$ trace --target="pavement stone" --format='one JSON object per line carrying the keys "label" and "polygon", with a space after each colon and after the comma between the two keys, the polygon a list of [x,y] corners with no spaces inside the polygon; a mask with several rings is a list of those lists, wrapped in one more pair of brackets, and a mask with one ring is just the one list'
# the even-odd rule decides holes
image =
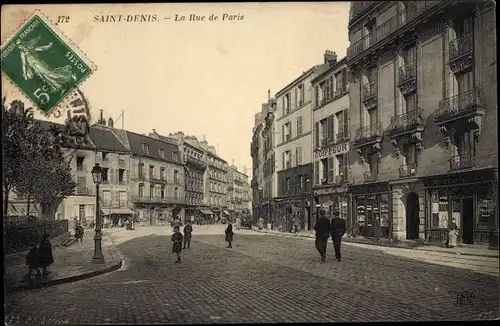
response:
{"label": "pavement stone", "polygon": [[25,281],[24,278],[28,271],[25,265],[25,259],[19,261],[19,263],[6,266],[5,275],[5,280],[8,291],[18,291],[56,285],[67,282],[72,282],[115,270],[121,267],[122,261],[118,252],[112,243],[109,237],[103,236],[102,244],[103,252],[105,259],[105,264],[100,265],[92,264],[92,259],[94,248],[93,232],[88,232],[84,234],[83,241],[74,244],[68,247],[60,246],[53,246],[54,263],[48,269],[51,273],[50,275],[38,277],[29,282]]}
{"label": "pavement stone", "polygon": [[[27,292],[13,293],[6,297],[6,317],[20,324],[39,324],[45,319],[54,324],[75,324],[84,325],[134,323],[202,323],[333,322],[461,320],[491,319],[499,317],[498,278],[465,270],[392,256],[380,251],[351,246],[343,246],[343,262],[334,261],[329,255],[326,263],[321,263],[312,242],[238,230],[235,237],[237,246],[227,249],[223,234],[193,234],[192,248],[182,252],[182,264],[174,264],[175,255],[171,253],[170,234],[146,234],[128,238],[118,233],[111,236],[124,261],[123,267],[116,271],[80,281]],[[476,297],[466,304],[456,304],[457,294],[470,290]],[[39,304],[50,299],[50,304]],[[333,251],[330,242],[328,251]]]}

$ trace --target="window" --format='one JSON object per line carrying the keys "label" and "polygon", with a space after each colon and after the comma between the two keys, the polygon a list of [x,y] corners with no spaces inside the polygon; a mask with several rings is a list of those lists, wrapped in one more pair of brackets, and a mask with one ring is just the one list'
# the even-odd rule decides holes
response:
{"label": "window", "polygon": [[490,221],[494,220],[495,213],[496,207],[495,194],[493,189],[483,188],[479,188],[477,192],[477,212],[476,229],[488,229]]}
{"label": "window", "polygon": [[335,168],[334,170],[335,165],[335,161],[334,163],[335,158],[333,157],[329,157],[328,160],[328,165],[327,163],[328,171],[327,182],[330,183],[334,182]]}
{"label": "window", "polygon": [[87,193],[86,181],[86,177],[78,177],[77,180],[77,193],[80,195],[86,195]]}
{"label": "window", "polygon": [[403,49],[402,54],[403,64],[406,65],[415,64],[416,62],[416,47],[414,46],[408,46]]}
{"label": "window", "polygon": [[303,132],[303,121],[302,116],[298,116],[300,117],[297,117],[297,135],[301,135]]}
{"label": "window", "polygon": [[344,92],[344,88],[342,76],[342,71],[341,71],[334,73],[336,86],[336,91],[335,96],[338,96]]}
{"label": "window", "polygon": [[458,87],[458,94],[462,94],[474,89],[474,77],[472,69],[459,74],[456,76]]}
{"label": "window", "polygon": [[157,151],[159,152],[159,156],[162,158],[164,158],[164,150],[165,149],[161,148]]}
{"label": "window", "polygon": [[172,152],[172,158],[174,161],[178,161],[178,153],[176,152]]}
{"label": "window", "polygon": [[180,180],[179,171],[178,170],[174,170],[174,182],[178,184],[180,184],[181,181]]}
{"label": "window", "polygon": [[346,109],[336,114],[337,122],[337,128],[338,132],[336,136],[336,141],[341,141],[349,138],[349,133],[348,122],[349,124],[348,115],[348,110]]}
{"label": "window", "polygon": [[165,175],[165,169],[166,168],[162,167],[160,169],[160,179],[162,180],[166,180]]}
{"label": "window", "polygon": [[327,137],[328,123],[327,118],[320,120],[321,132],[320,146],[324,148],[327,144]]}
{"label": "window", "polygon": [[304,84],[300,84],[302,85],[299,85],[299,106],[303,105],[305,101],[305,89]]}
{"label": "window", "polygon": [[431,205],[432,223],[432,227],[437,228],[448,228],[449,206],[449,199],[447,194],[442,190],[440,191],[436,189],[431,191]]}
{"label": "window", "polygon": [[417,95],[416,93],[412,93],[405,96],[404,97],[405,104],[403,110],[404,108],[404,112],[402,113],[406,113],[411,112],[417,109]]}
{"label": "window", "polygon": [[148,144],[144,143],[142,143],[142,149],[145,154],[149,154],[149,148]]}
{"label": "window", "polygon": [[403,158],[405,161],[403,165],[408,165],[406,166],[412,165],[416,165],[417,163],[417,152],[416,145],[411,143],[408,143],[403,145]]}
{"label": "window", "polygon": [[150,185],[150,189],[149,196],[153,198],[154,196],[154,185]]}
{"label": "window", "polygon": [[328,130],[327,137],[327,143],[329,144],[333,143],[334,139],[334,115],[330,115],[327,119],[327,126]]}
{"label": "window", "polygon": [[297,166],[302,165],[302,146],[300,146],[296,148],[296,164]]}
{"label": "window", "polygon": [[102,160],[105,161],[109,161],[108,153],[104,152],[102,152]]}
{"label": "window", "polygon": [[77,156],[76,164],[77,168],[77,171],[83,171],[84,169],[84,161],[85,157],[79,156]]}
{"label": "window", "polygon": [[286,160],[285,167],[287,169],[292,167],[292,152],[289,150],[288,150],[284,152]]}
{"label": "window", "polygon": [[154,179],[155,177],[155,175],[154,166],[150,165],[149,168],[149,177],[150,179]]}
{"label": "window", "polygon": [[122,207],[126,207],[127,205],[127,192],[125,191],[120,191],[119,194],[119,206]]}
{"label": "window", "polygon": [[372,180],[376,180],[378,173],[378,158],[377,153],[373,152],[372,152],[367,155],[368,163],[370,167],[370,171],[371,177]]}
{"label": "window", "polygon": [[179,188],[175,187],[174,190],[174,199],[177,199],[175,200],[179,199]]}
{"label": "window", "polygon": [[143,197],[144,195],[144,186],[145,185],[141,184],[139,186],[139,197]]}
{"label": "window", "polygon": [[104,204],[109,205],[111,202],[111,192],[106,190],[103,190],[102,193],[103,198],[102,199]]}
{"label": "window", "polygon": [[315,122],[314,131],[314,148],[319,148],[320,146],[320,122]]}
{"label": "window", "polygon": [[292,137],[292,129],[291,122],[287,122],[282,126],[282,130],[284,137],[283,141],[289,141]]}
{"label": "window", "polygon": [[290,93],[287,93],[283,98],[283,115],[286,115],[290,113],[290,109],[291,99]]}
{"label": "window", "polygon": [[109,182],[109,175],[108,177],[109,168],[102,168],[102,183],[104,184],[108,184]]}
{"label": "window", "polygon": [[118,172],[118,179],[120,180],[118,180],[120,184],[124,183],[125,181],[125,169],[119,169]]}
{"label": "window", "polygon": [[138,168],[138,172],[139,176],[142,176],[144,173],[144,163],[139,163]]}
{"label": "window", "polygon": [[318,107],[322,104],[320,104],[319,91],[319,86],[315,86],[314,93],[315,103],[316,107]]}
{"label": "window", "polygon": [[322,177],[320,185],[321,184],[326,184],[328,181],[328,170],[329,172],[328,165],[328,158],[323,158],[325,159],[321,159],[322,171]]}

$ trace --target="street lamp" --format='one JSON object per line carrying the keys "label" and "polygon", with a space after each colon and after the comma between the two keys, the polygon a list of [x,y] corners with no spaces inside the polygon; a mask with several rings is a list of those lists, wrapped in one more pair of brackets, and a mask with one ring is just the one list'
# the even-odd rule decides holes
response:
{"label": "street lamp", "polygon": [[93,180],[96,185],[96,222],[94,242],[95,242],[94,253],[92,260],[92,263],[97,264],[103,264],[105,263],[102,251],[102,221],[100,212],[99,193],[99,187],[102,180],[102,169],[98,163],[96,163],[92,170],[92,174]]}

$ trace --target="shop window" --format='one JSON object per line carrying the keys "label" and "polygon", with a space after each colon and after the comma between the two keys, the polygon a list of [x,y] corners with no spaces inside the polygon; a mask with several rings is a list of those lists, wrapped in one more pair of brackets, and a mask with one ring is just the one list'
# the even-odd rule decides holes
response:
{"label": "shop window", "polygon": [[493,189],[489,189],[479,188],[477,194],[477,206],[476,229],[489,229],[491,221],[493,221],[495,217],[496,206],[495,199],[495,194]]}
{"label": "shop window", "polygon": [[433,190],[431,193],[431,203],[432,225],[433,228],[448,228],[449,206],[449,199],[447,194],[442,190]]}

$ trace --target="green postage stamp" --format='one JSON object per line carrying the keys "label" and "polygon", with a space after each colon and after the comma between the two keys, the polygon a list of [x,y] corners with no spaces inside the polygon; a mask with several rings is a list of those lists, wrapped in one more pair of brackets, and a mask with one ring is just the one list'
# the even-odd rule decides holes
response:
{"label": "green postage stamp", "polygon": [[1,68],[3,73],[40,109],[46,114],[50,114],[53,109],[84,80],[92,73],[90,62],[86,60],[73,49],[50,26],[40,13],[36,12],[21,27],[1,48]]}

